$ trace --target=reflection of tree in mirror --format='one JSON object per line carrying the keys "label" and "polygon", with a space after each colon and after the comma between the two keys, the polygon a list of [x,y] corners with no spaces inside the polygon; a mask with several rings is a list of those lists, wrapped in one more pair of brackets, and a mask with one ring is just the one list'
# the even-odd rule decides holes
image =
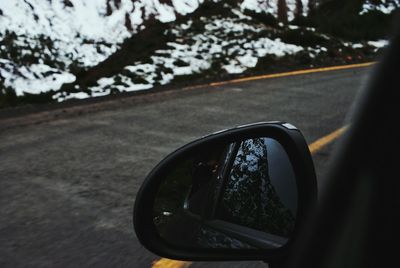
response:
{"label": "reflection of tree in mirror", "polygon": [[271,182],[269,175],[268,158],[266,139],[260,138],[246,140],[241,143],[223,194],[219,214],[224,220],[280,236],[289,237],[294,227],[295,218],[289,209],[284,206]]}

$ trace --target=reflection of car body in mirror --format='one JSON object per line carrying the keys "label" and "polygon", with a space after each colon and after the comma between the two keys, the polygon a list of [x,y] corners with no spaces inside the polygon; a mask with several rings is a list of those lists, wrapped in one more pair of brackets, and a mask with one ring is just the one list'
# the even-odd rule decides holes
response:
{"label": "reflection of car body in mirror", "polygon": [[[289,124],[276,122],[255,124],[213,134],[191,143],[172,154],[156,167],[148,177],[138,195],[135,212],[135,219],[142,219],[134,222],[139,239],[153,251],[167,257],[187,256],[191,254],[202,256],[198,249],[207,250],[206,260],[210,260],[214,250],[225,249],[236,249],[251,250],[268,255],[269,250],[283,254],[297,237],[297,231],[305,215],[316,201],[316,184],[314,168],[306,142],[300,132]],[[154,207],[152,212],[142,209],[143,205]]]}
{"label": "reflection of car body in mirror", "polygon": [[211,150],[205,150],[197,154],[193,162],[192,175],[192,185],[191,185],[187,200],[185,202],[185,208],[194,214],[198,215],[202,217],[207,217],[205,209],[206,209],[211,193],[210,192],[214,186],[215,182],[217,178],[220,164],[220,160],[221,156],[225,153],[225,146],[221,146],[220,148],[214,148]]}

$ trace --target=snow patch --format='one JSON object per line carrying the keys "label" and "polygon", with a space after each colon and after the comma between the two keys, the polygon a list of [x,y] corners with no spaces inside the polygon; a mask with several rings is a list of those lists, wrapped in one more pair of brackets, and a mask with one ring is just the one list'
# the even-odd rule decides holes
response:
{"label": "snow patch", "polygon": [[[4,80],[5,85],[14,88],[19,96],[24,93],[37,93],[60,89],[61,84],[75,81],[72,68],[87,69],[105,60],[119,48],[122,42],[143,28],[142,24],[153,16],[161,22],[170,22],[176,20],[176,14],[186,15],[196,10],[203,0],[172,0],[170,5],[158,0],[121,0],[117,6],[113,1],[101,0],[75,0],[68,4],[63,0],[44,1],[40,0],[15,0],[11,1],[0,1],[0,42],[11,36],[14,47],[21,48],[18,55],[6,55],[0,66],[0,79]],[[89,94],[73,94],[77,98],[86,98]],[[20,58],[31,57],[30,62],[21,62]],[[38,48],[35,53],[33,48]],[[3,44],[1,50],[5,49]]]}
{"label": "snow patch", "polygon": [[381,48],[386,47],[389,43],[389,41],[387,40],[379,40],[377,41],[369,41],[368,44],[377,48]]}
{"label": "snow patch", "polygon": [[400,7],[400,0],[381,0],[379,4],[375,4],[376,1],[367,0],[363,5],[360,12],[358,13],[361,15],[368,13],[371,11],[377,11],[381,12],[385,14],[390,14]]}
{"label": "snow patch", "polygon": [[[253,11],[257,13],[264,13],[274,15],[277,19],[278,13],[278,0],[244,0],[241,5],[241,10],[249,10]],[[297,13],[296,0],[286,0],[287,8],[287,12],[288,20],[291,21],[295,18],[295,14]],[[301,2],[303,7],[302,10],[302,15],[307,17],[308,11],[308,4],[309,0],[302,0]]]}
{"label": "snow patch", "polygon": [[37,94],[53,90],[57,90],[61,87],[63,83],[70,83],[75,81],[75,76],[67,72],[64,72],[44,64],[33,64],[28,67],[26,66],[16,66],[13,62],[2,59],[0,62],[0,76],[4,81],[4,85],[10,87],[14,88],[17,96],[21,96],[25,94],[23,93]]}

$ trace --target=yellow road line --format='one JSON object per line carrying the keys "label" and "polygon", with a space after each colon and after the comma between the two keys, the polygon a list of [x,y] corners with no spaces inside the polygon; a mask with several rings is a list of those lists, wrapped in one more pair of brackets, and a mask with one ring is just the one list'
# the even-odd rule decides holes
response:
{"label": "yellow road line", "polygon": [[345,126],[341,128],[340,128],[333,132],[317,140],[308,146],[311,153],[312,154],[314,154],[320,150],[324,147],[338,138],[345,132],[348,127],[349,126]]}
{"label": "yellow road line", "polygon": [[331,71],[340,70],[342,70],[356,68],[367,67],[372,65],[376,63],[374,62],[369,62],[367,63],[357,64],[338,66],[327,67],[310,69],[300,70],[296,71],[288,72],[273,74],[261,75],[257,76],[247,77],[226,81],[211,83],[210,86],[218,86],[228,84],[238,83],[257,80],[263,79],[267,79],[283,77],[299,75],[306,74]]}
{"label": "yellow road line", "polygon": [[[368,63],[345,65],[329,67],[309,69],[273,74],[269,74],[242,78],[206,84],[197,85],[185,87],[180,89],[161,92],[150,92],[141,96],[132,96],[127,99],[145,99],[159,94],[168,95],[178,91],[188,91],[208,87],[213,87],[244,82],[257,80],[291,76],[314,73],[348,69],[366,67],[371,66],[377,62],[368,62]],[[49,121],[49,118],[54,118],[54,114],[64,114],[67,112],[71,112],[88,111],[88,107],[94,110],[104,106],[105,104],[110,105],[116,101],[112,99],[107,101],[95,103],[87,104],[83,106],[74,106],[67,109],[66,108],[56,109],[53,110],[35,113],[28,116],[22,116],[22,118],[16,117],[0,120],[0,124],[8,126],[15,126],[23,124],[35,122],[42,122],[45,116]],[[36,121],[41,117],[41,121]]]}
{"label": "yellow road line", "polygon": [[190,266],[192,262],[190,262],[180,261],[163,258],[153,262],[152,268],[186,268]]}
{"label": "yellow road line", "polygon": [[[325,136],[317,140],[308,146],[311,153],[312,154],[314,154],[321,150],[324,147],[338,138],[345,132],[348,127],[349,126],[344,126]],[[188,268],[191,264],[193,262],[189,262],[173,260],[162,258],[158,260],[153,262],[152,268]]]}
{"label": "yellow road line", "polygon": [[245,82],[250,81],[265,79],[269,79],[283,77],[294,76],[298,75],[315,73],[332,71],[349,69],[366,67],[374,65],[377,62],[367,62],[367,63],[344,65],[327,67],[308,69],[281,73],[271,74],[247,77],[236,79],[218,82],[209,83],[209,84],[190,86],[183,89],[193,89],[207,87],[212,87],[225,85]]}

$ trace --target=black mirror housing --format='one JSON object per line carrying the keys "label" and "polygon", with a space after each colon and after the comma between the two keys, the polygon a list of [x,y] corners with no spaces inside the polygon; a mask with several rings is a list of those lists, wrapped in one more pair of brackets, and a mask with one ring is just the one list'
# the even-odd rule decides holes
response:
{"label": "black mirror housing", "polygon": [[[301,227],[307,216],[315,207],[317,200],[317,182],[313,162],[306,142],[300,131],[292,125],[284,122],[271,122],[267,123],[258,123],[239,127],[214,133],[194,141],[178,149],[163,160],[152,170],[143,183],[136,198],[133,216],[134,228],[140,242],[149,250],[161,256],[173,259],[196,261],[261,260],[268,262],[274,262],[283,260],[289,254],[293,244],[299,236]],[[191,155],[205,148],[215,148],[224,144],[229,144],[239,141],[257,138],[258,137],[267,137],[275,140],[282,146],[290,161],[295,177],[297,188],[297,204],[295,224],[287,243],[277,248],[252,247],[248,248],[197,248],[185,247],[172,243],[161,236],[155,223],[153,210],[160,187],[165,179],[176,164],[185,161]],[[248,236],[253,236],[258,234],[249,232]],[[254,240],[260,239],[254,236]]]}

